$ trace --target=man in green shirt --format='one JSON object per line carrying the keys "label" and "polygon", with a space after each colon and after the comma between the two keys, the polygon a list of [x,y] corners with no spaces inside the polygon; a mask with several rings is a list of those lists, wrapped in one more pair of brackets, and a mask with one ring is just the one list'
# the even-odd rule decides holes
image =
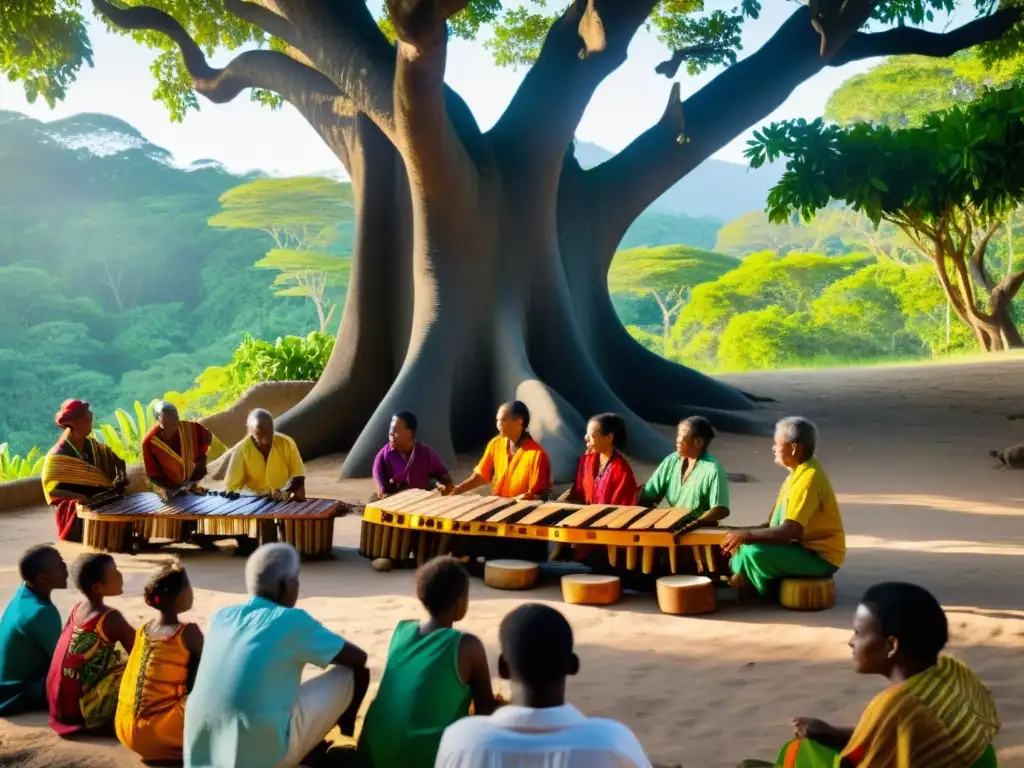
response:
{"label": "man in green shirt", "polygon": [[49,546],[37,546],[27,551],[18,563],[22,581],[0,619],[0,716],[8,716],[36,709],[46,709],[45,681],[56,646],[62,630],[62,622],[58,611],[51,601],[51,590],[67,588],[68,568],[57,550]]}
{"label": "man in green shirt", "polygon": [[707,451],[716,434],[707,420],[699,416],[691,416],[678,424],[676,438],[676,452],[663,460],[640,492],[637,505],[654,507],[665,501],[669,507],[691,510],[686,522],[697,522],[701,525],[714,525],[729,515],[729,493],[727,472]]}

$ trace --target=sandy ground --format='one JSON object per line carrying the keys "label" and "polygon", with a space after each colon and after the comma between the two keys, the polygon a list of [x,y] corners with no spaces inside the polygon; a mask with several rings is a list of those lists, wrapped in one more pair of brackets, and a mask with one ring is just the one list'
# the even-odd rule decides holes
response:
{"label": "sandy ground", "polygon": [[[788,717],[809,714],[850,726],[884,681],[856,676],[850,667],[847,641],[852,610],[865,587],[882,579],[912,580],[933,589],[948,609],[953,635],[952,652],[967,661],[994,691],[1004,725],[997,742],[1001,766],[1024,766],[1024,592],[1019,586],[1024,569],[1024,473],[995,469],[987,451],[1024,441],[1024,424],[1007,422],[1005,415],[1024,412],[1024,356],[992,363],[756,374],[732,378],[737,385],[779,401],[766,407],[764,418],[796,412],[816,419],[822,434],[821,456],[838,490],[849,537],[849,560],[837,578],[839,605],[817,615],[726,605],[709,618],[677,618],[660,614],[652,595],[627,595],[620,604],[605,609],[564,605],[553,573],[529,595],[492,591],[479,582],[473,583],[471,610],[463,628],[481,635],[496,667],[498,621],[524,599],[550,602],[566,613],[575,630],[583,670],[570,686],[570,700],[590,715],[617,718],[633,728],[654,761],[694,768],[726,768],[749,756],[770,759],[789,734]],[[375,573],[357,553],[359,520],[341,519],[335,533],[335,560],[303,567],[301,606],[369,652],[375,677],[382,671],[390,633],[398,619],[419,616],[410,572]],[[0,721],[0,765],[138,766],[132,756],[112,742],[62,743],[48,733],[43,715]],[[733,525],[763,521],[782,479],[766,440],[723,435],[712,450],[730,471],[751,474],[753,482],[733,485]],[[214,609],[243,600],[242,561],[224,554],[188,551],[183,555],[196,591],[196,605],[189,618],[204,627]],[[15,560],[24,547],[53,538],[52,517],[43,509],[5,514],[0,552],[0,596],[5,602],[17,584]],[[147,616],[140,590],[163,555],[117,558],[125,576],[125,596],[111,602],[135,625]],[[311,493],[362,501],[370,491],[369,481],[337,483],[337,457],[309,463]],[[65,616],[76,596],[71,591],[54,597]],[[76,546],[61,546],[68,560],[79,554]],[[635,466],[642,480],[652,467]],[[473,458],[466,459],[458,473],[468,472]]]}

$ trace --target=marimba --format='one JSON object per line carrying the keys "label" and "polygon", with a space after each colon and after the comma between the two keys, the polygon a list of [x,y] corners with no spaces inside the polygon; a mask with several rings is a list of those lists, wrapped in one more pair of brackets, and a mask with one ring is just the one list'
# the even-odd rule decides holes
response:
{"label": "marimba", "polygon": [[696,528],[696,522],[686,509],[604,505],[583,505],[467,495],[446,497],[430,491],[408,490],[367,505],[363,512],[359,553],[368,558],[388,557],[399,566],[418,565],[439,554],[479,555],[481,538],[499,539],[511,544],[526,541],[607,548],[608,564],[614,570],[640,571],[644,574],[693,573],[720,576],[728,574],[728,559],[719,548],[728,528]]}
{"label": "marimba", "polygon": [[78,512],[84,523],[83,540],[88,547],[115,552],[126,551],[129,538],[126,534],[130,525],[136,537],[147,540],[153,538],[182,541],[182,521],[197,521],[197,533],[214,536],[248,536],[261,543],[282,540],[293,545],[304,558],[324,557],[330,553],[333,538],[334,518],[348,513],[348,507],[339,501],[323,499],[307,499],[303,501],[277,501],[269,497],[208,492],[165,500],[155,493],[147,492],[80,505]]}

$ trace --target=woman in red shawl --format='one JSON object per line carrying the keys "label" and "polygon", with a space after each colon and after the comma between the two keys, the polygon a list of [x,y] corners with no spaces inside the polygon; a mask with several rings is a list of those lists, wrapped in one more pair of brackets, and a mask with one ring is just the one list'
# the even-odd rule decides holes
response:
{"label": "woman in red shawl", "polygon": [[93,422],[93,415],[87,402],[73,399],[64,401],[55,417],[55,423],[65,431],[45,458],[42,473],[43,490],[47,503],[55,506],[58,538],[75,542],[82,542],[82,525],[77,513],[79,502],[85,502],[98,495],[113,491],[122,493],[127,484],[125,462],[114,454],[110,448],[91,437]]}
{"label": "woman in red shawl", "polygon": [[586,440],[587,451],[579,460],[574,484],[565,499],[572,503],[585,504],[632,505],[636,503],[638,486],[629,463],[621,453],[626,443],[626,428],[623,419],[615,413],[604,413],[591,418],[587,426]]}

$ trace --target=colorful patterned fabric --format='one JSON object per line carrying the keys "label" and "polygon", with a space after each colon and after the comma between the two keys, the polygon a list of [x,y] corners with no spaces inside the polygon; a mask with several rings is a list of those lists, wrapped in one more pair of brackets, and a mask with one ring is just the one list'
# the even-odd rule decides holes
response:
{"label": "colorful patterned fabric", "polygon": [[76,626],[77,615],[85,603],[79,603],[72,611],[61,635],[47,675],[46,690],[50,713],[50,726],[58,735],[65,736],[81,731],[99,729],[111,725],[116,711],[120,683],[124,670],[124,659],[115,642],[106,637],[102,630],[102,623],[109,610],[91,618],[80,627]]}
{"label": "colorful patterned fabric", "polygon": [[1001,726],[992,695],[975,674],[964,663],[944,655],[936,665],[902,683],[891,687],[875,697],[863,713],[852,737],[842,754],[842,766],[852,768],[967,768],[982,758]]}
{"label": "colorful patterned fabric", "polygon": [[169,444],[162,439],[159,425],[155,425],[142,439],[142,455],[147,476],[151,478],[159,478],[170,484],[180,485],[192,478],[197,462],[204,457],[209,461],[213,461],[225,452],[225,447],[207,428],[197,422],[183,420],[179,422],[177,446]]}
{"label": "colorful patterned fabric", "polygon": [[500,435],[493,438],[488,444],[480,460],[473,472],[492,484],[492,494],[501,497],[512,498],[528,493],[539,496],[549,491],[552,485],[549,459],[543,448],[529,435],[524,435],[510,456],[508,440]]}
{"label": "colorful patterned fabric", "polygon": [[68,440],[68,434],[66,430],[45,457],[42,472],[42,483],[46,502],[56,508],[58,537],[63,540],[68,539],[77,520],[77,502],[84,502],[99,494],[113,489],[119,460],[109,447],[92,438],[88,438],[80,454]]}
{"label": "colorful patterned fabric", "polygon": [[596,453],[587,453],[580,457],[570,498],[588,504],[632,505],[636,503],[639,489],[629,462],[620,453],[615,452],[602,469],[600,465],[600,455]]}
{"label": "colorful patterned fabric", "polygon": [[137,630],[134,644],[121,681],[115,720],[116,734],[121,743],[147,761],[164,761],[181,760],[189,662],[191,657],[183,639],[185,624],[181,624],[171,636],[156,638],[147,637],[144,625]]}

